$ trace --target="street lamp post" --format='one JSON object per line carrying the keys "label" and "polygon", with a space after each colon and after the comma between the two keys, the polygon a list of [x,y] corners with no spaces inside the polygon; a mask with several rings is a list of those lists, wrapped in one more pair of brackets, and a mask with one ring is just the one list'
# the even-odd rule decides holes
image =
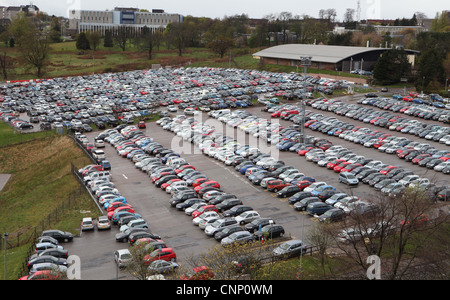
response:
{"label": "street lamp post", "polygon": [[[301,143],[305,143],[305,113],[306,105],[305,103],[306,99],[305,95],[303,95],[301,103],[302,103],[302,115],[300,128],[301,132]],[[307,73],[307,67],[311,65],[311,61],[312,57],[300,57],[301,61],[304,68],[304,75],[306,79]]]}
{"label": "street lamp post", "polygon": [[4,252],[4,280],[8,279],[7,278],[7,241],[8,233],[4,233],[4,249],[5,247]]}

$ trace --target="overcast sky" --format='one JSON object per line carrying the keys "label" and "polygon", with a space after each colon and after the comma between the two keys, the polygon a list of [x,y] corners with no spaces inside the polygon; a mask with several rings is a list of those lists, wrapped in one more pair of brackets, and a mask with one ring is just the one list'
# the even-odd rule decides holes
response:
{"label": "overcast sky", "polygon": [[[221,18],[238,14],[246,14],[251,18],[262,18],[270,14],[276,14],[282,12],[290,12],[294,15],[308,15],[316,18],[320,9],[334,8],[337,12],[337,20],[342,20],[346,8],[357,8],[358,0],[342,0],[338,1],[328,0],[313,1],[299,0],[227,0],[223,1],[205,0],[174,0],[160,1],[138,0],[38,0],[31,1],[0,0],[0,4],[5,6],[27,4],[34,4],[47,14],[67,17],[69,9],[96,10],[111,10],[115,7],[136,7],[142,9],[162,9],[170,13],[178,13],[185,16]],[[449,0],[430,0],[426,1],[420,0],[360,0],[361,6],[361,19],[381,19],[410,18],[418,11],[425,13],[428,18],[434,18],[437,12],[450,9]]]}

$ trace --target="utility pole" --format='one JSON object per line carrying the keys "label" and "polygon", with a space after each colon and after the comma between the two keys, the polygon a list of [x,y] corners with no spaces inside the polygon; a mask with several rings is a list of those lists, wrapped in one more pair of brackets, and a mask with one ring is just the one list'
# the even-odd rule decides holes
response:
{"label": "utility pole", "polygon": [[[302,115],[300,128],[301,132],[301,143],[305,143],[306,140],[305,135],[305,121],[306,99],[306,95],[303,94],[301,103]],[[311,61],[312,57],[301,57],[301,62],[304,68],[304,75],[306,79],[307,73],[307,67],[311,65]]]}

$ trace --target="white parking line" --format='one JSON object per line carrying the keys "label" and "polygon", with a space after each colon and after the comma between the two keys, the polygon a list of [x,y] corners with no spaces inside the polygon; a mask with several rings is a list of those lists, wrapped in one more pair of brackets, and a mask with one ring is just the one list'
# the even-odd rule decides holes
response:
{"label": "white parking line", "polygon": [[122,174],[123,177],[128,180],[128,177],[124,174]]}

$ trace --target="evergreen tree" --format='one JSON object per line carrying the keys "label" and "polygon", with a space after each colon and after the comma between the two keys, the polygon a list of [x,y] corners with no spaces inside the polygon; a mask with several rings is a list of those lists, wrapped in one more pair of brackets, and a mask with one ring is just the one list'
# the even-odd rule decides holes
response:
{"label": "evergreen tree", "polygon": [[86,50],[90,49],[90,45],[86,35],[84,32],[81,32],[78,37],[76,43],[76,48],[80,50]]}
{"label": "evergreen tree", "polygon": [[424,52],[421,56],[419,60],[418,69],[418,78],[416,84],[416,88],[420,89],[424,89],[425,93],[435,92],[440,89],[435,89],[434,87],[439,84],[444,84],[445,80],[445,70],[443,64],[443,56],[437,49],[433,48]]}
{"label": "evergreen tree", "polygon": [[411,66],[407,58],[406,52],[403,50],[392,49],[385,52],[383,54],[378,60],[374,68],[373,73],[374,78],[376,82],[382,85],[387,85],[394,84],[400,82],[401,78],[408,77],[411,70]]}

